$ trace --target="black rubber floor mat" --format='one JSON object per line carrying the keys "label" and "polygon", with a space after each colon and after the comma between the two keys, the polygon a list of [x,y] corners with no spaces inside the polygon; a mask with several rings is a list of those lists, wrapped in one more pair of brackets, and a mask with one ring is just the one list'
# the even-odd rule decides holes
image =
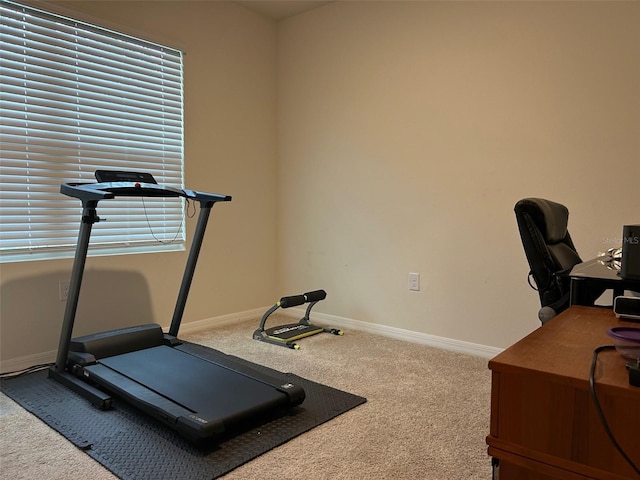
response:
{"label": "black rubber floor mat", "polygon": [[[11,379],[2,379],[1,386],[3,392],[122,479],[138,480],[164,478],[177,478],[185,480],[210,480],[223,475],[243,464],[309,430],[365,402],[365,398],[313,382],[292,374],[284,374],[240,359],[236,359],[262,371],[301,385],[307,394],[302,406],[293,408],[283,416],[265,420],[264,424],[247,426],[245,430],[213,445],[197,447],[178,436],[175,432],[133,408],[114,398],[114,408],[108,411],[99,411],[86,400],[51,379],[42,371]],[[230,358],[224,354],[198,345],[188,344],[195,354],[210,357]]]}

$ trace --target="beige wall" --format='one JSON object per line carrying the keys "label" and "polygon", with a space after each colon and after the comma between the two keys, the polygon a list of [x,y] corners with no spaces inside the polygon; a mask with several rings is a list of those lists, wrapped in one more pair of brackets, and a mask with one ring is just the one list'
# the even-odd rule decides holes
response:
{"label": "beige wall", "polygon": [[[512,208],[519,198],[537,195],[565,203],[571,209],[570,229],[585,260],[610,247],[603,239],[621,237],[623,224],[640,222],[638,191],[640,137],[640,2],[345,2],[339,1],[285,21],[279,25],[278,247],[283,291],[323,287],[330,296],[318,309],[324,313],[502,348],[539,326],[537,295],[526,284],[527,268]],[[417,294],[407,291],[407,272],[420,272],[424,289]]]}
{"label": "beige wall", "polygon": [[[317,306],[318,312],[503,348],[538,326],[536,294],[526,284],[527,268],[513,216],[513,205],[520,197],[542,196],[566,203],[570,208],[572,233],[585,259],[610,246],[604,239],[620,237],[622,224],[639,222],[637,190],[640,114],[640,4],[636,2],[338,2],[277,23],[226,2],[66,2],[62,5],[185,49],[185,97],[186,183],[189,187],[234,195],[233,203],[216,206],[185,316],[187,322],[268,306],[277,295],[326,288],[329,298]],[[185,256],[182,252],[89,259],[77,334],[148,321],[169,324]],[[64,306],[57,298],[58,280],[69,277],[71,260],[0,264],[2,360],[55,350]],[[423,288],[418,294],[407,291],[407,272],[421,272]]]}
{"label": "beige wall", "polygon": [[[230,194],[234,201],[214,207],[184,318],[186,322],[249,310],[271,303],[275,295],[275,137],[276,23],[235,5],[223,2],[66,2],[60,5],[95,17],[112,25],[181,47],[185,50],[185,184],[192,189]],[[187,253],[169,253],[89,258],[79,308],[76,334],[153,321],[167,326],[170,322]],[[1,358],[5,360],[56,350],[65,303],[58,301],[58,281],[70,277],[71,260],[55,260],[0,265],[1,299]],[[189,221],[187,233],[189,240],[196,221]]]}

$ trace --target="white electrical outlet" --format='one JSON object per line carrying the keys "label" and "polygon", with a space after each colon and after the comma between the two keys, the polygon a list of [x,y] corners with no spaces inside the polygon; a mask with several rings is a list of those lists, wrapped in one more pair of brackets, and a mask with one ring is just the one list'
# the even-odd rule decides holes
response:
{"label": "white electrical outlet", "polygon": [[420,291],[420,274],[418,273],[410,272],[408,275],[408,287],[410,291]]}
{"label": "white electrical outlet", "polygon": [[59,300],[62,301],[66,301],[68,297],[69,289],[70,285],[70,281],[66,280],[60,280],[59,283]]}

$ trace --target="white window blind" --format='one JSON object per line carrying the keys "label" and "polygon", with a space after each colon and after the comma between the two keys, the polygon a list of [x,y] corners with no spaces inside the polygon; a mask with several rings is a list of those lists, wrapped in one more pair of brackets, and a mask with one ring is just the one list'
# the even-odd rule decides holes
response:
{"label": "white window blind", "polygon": [[[95,182],[94,171],[98,169],[150,172],[159,183],[183,188],[182,56],[179,51],[5,0],[0,0],[0,253],[3,259],[19,260],[52,252],[73,251],[76,244],[81,215],[81,201],[59,194],[61,182]],[[111,249],[162,249],[167,242],[182,249],[184,241],[183,219],[184,211],[181,199],[144,198],[117,199],[100,201],[97,212],[105,221],[93,226],[90,248]]]}

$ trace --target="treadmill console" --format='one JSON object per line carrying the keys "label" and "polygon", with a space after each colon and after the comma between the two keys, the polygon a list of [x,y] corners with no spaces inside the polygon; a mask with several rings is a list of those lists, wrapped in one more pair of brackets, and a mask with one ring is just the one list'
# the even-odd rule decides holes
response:
{"label": "treadmill console", "polygon": [[121,182],[131,182],[142,183],[157,184],[157,182],[151,173],[122,171],[106,170],[96,170],[95,173],[96,180],[100,183]]}

